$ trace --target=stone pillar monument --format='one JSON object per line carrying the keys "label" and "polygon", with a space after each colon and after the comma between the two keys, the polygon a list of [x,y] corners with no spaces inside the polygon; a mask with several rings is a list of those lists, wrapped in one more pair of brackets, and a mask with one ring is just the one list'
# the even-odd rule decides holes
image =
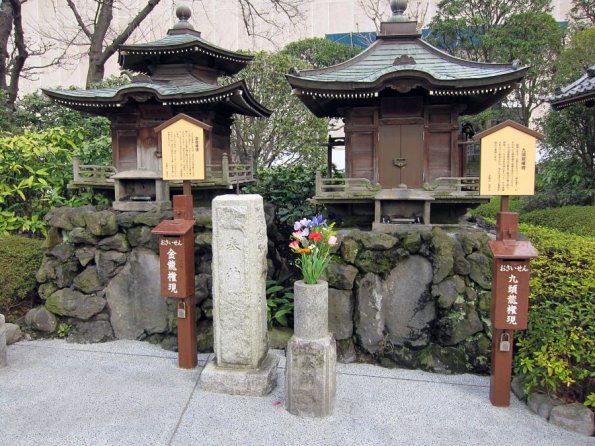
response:
{"label": "stone pillar monument", "polygon": [[0,314],[0,368],[7,366],[7,355],[6,334],[6,330],[5,319],[4,315]]}
{"label": "stone pillar monument", "polygon": [[214,349],[216,358],[206,366],[201,375],[201,386],[206,391],[239,395],[261,396],[270,392],[276,384],[276,370],[279,359],[276,355],[268,353],[266,305],[267,239],[262,196],[257,195],[226,195],[216,197],[213,201],[213,235],[212,250]]}
{"label": "stone pillar monument", "polygon": [[287,346],[287,357],[285,373],[285,389],[287,410],[294,415],[309,417],[323,417],[331,415],[334,410],[336,387],[336,343],[328,328],[328,283],[320,280],[316,285],[309,285],[301,281],[294,283],[294,334]]}

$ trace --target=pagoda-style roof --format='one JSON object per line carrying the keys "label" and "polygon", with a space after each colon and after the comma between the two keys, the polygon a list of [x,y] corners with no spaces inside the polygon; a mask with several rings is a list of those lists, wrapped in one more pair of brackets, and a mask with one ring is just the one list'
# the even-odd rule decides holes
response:
{"label": "pagoda-style roof", "polygon": [[595,64],[586,70],[585,74],[578,79],[566,86],[562,88],[553,95],[546,97],[545,100],[551,104],[554,110],[559,110],[571,105],[583,103],[588,106],[593,106],[595,102]]}
{"label": "pagoda-style roof", "polygon": [[213,108],[217,108],[227,112],[257,117],[269,117],[272,112],[263,106],[252,96],[243,80],[224,86],[219,86],[203,82],[190,74],[179,76],[168,82],[153,82],[149,81],[137,82],[115,87],[85,90],[42,90],[45,94],[56,102],[71,108],[95,114],[104,114],[111,113],[114,107],[123,107],[129,103],[153,101],[165,105],[176,105],[211,104]]}
{"label": "pagoda-style roof", "polygon": [[416,30],[415,21],[383,22],[381,31],[373,45],[349,61],[327,68],[290,73],[286,76],[294,91],[311,111],[320,116],[339,116],[338,109],[345,106],[362,106],[376,104],[375,99],[384,89],[392,89],[404,95],[415,89],[421,89],[431,96],[457,96],[459,101],[467,105],[466,113],[476,113],[488,107],[507,95],[525,75],[528,67],[521,67],[520,63],[504,64],[493,64],[473,62],[454,57],[434,47],[421,39],[421,35]]}
{"label": "pagoda-style roof", "polygon": [[[181,6],[175,11],[180,20],[168,33],[166,37],[153,42],[119,46],[119,61],[122,67],[133,80],[130,84],[106,88],[92,89],[65,90],[43,89],[44,93],[56,102],[74,109],[100,115],[109,115],[113,113],[114,108],[130,106],[140,103],[150,103],[171,106],[192,107],[196,105],[230,115],[235,113],[255,117],[269,117],[272,112],[262,105],[252,96],[243,80],[221,86],[216,83],[219,76],[235,74],[243,68],[252,60],[251,56],[240,54],[220,48],[201,38],[188,22],[191,13],[189,7]],[[142,73],[131,76],[130,72]]]}
{"label": "pagoda-style roof", "polygon": [[118,62],[122,68],[141,73],[152,74],[152,66],[168,64],[190,64],[207,67],[225,75],[234,75],[244,68],[254,57],[231,51],[216,46],[201,38],[199,32],[189,29],[170,29],[166,37],[153,42],[124,45],[120,46]]}

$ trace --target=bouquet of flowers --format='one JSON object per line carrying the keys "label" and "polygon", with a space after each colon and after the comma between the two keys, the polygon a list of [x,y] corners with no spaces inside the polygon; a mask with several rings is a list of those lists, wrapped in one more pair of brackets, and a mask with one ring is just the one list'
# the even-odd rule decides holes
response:
{"label": "bouquet of flowers", "polygon": [[335,236],[334,223],[328,225],[326,220],[320,213],[310,219],[304,218],[294,223],[294,231],[291,236],[292,241],[289,245],[293,252],[299,255],[296,264],[302,272],[304,282],[307,284],[316,284],[325,269],[331,260],[330,248],[337,243],[337,237]]}

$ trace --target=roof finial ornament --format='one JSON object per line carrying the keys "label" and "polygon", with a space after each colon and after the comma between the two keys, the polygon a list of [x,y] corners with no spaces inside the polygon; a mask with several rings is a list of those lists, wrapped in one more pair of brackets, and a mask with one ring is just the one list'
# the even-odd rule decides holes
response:
{"label": "roof finial ornament", "polygon": [[188,21],[192,13],[190,7],[183,5],[179,5],[176,10],[176,15],[180,21],[174,25],[172,29],[188,29],[193,30],[194,28]]}
{"label": "roof finial ornament", "polygon": [[407,16],[403,13],[407,8],[408,4],[408,0],[390,0],[390,6],[392,11],[392,15],[388,21],[391,22],[404,22],[409,20]]}

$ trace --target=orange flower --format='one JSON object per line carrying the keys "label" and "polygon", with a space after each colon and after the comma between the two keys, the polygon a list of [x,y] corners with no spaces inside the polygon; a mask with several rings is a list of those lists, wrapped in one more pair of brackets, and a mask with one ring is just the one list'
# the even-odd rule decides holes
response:
{"label": "orange flower", "polygon": [[311,249],[309,248],[301,248],[296,251],[299,254],[307,254],[311,252]]}

